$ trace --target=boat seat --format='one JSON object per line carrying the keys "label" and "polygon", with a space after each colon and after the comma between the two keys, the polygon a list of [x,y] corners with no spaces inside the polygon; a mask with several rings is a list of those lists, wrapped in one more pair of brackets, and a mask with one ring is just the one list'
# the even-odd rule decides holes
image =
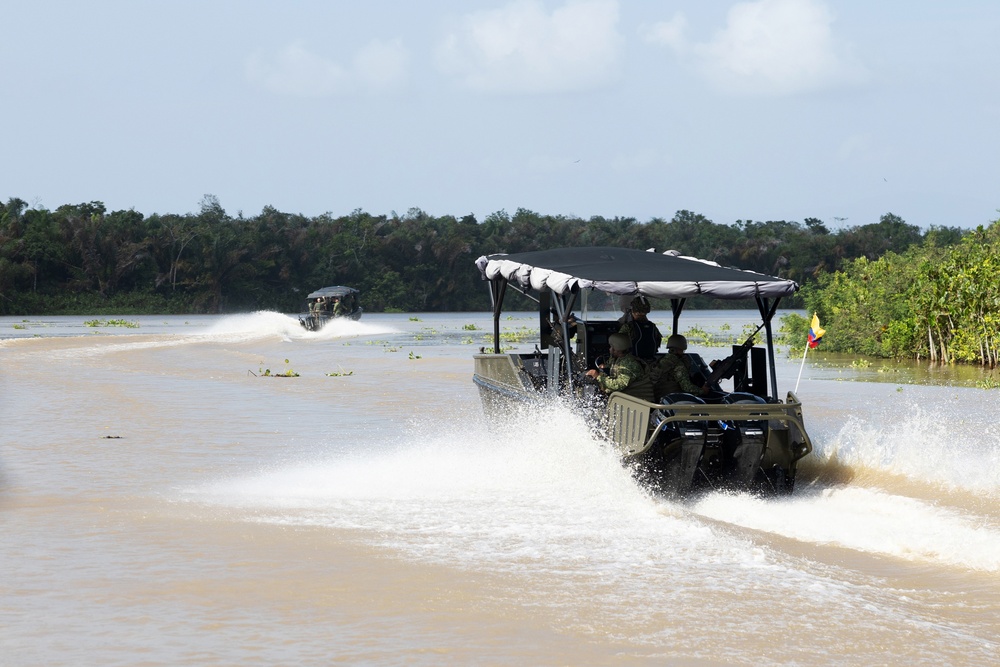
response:
{"label": "boat seat", "polygon": [[660,402],[667,405],[672,404],[705,404],[704,400],[692,394],[683,392],[673,392],[662,397]]}
{"label": "boat seat", "polygon": [[723,403],[728,404],[752,404],[750,403],[766,404],[766,401],[761,397],[751,393],[745,392],[734,392],[726,395],[723,399]]}
{"label": "boat seat", "polygon": [[745,392],[734,392],[727,395],[723,398],[723,403],[728,404],[767,404],[767,401],[761,397],[751,393]]}
{"label": "boat seat", "polygon": [[[665,406],[674,405],[703,405],[707,403],[700,398],[692,394],[683,392],[676,392],[665,395],[660,399],[660,403]],[[674,415],[674,412],[668,409],[660,409],[654,411],[651,419],[655,425],[667,417]],[[704,420],[690,420],[687,424],[704,423]],[[670,428],[675,429],[678,427],[676,422]]]}

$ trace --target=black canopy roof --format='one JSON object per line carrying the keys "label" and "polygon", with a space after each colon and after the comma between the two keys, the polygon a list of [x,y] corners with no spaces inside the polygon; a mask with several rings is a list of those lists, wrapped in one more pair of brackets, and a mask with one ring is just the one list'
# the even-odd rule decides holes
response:
{"label": "black canopy roof", "polygon": [[491,280],[505,279],[525,289],[549,290],[562,294],[581,289],[594,289],[620,295],[640,294],[660,298],[684,298],[702,295],[725,299],[743,299],[759,297],[780,297],[792,294],[800,287],[793,281],[743,270],[723,267],[714,262],[681,256],[675,250],[664,253],[609,247],[587,247],[583,248],[566,248],[511,254],[498,254],[479,257],[476,263],[484,279]]}
{"label": "black canopy roof", "polygon": [[358,290],[354,288],[343,286],[329,286],[317,290],[307,295],[308,300],[320,297],[338,297],[342,298],[348,294],[359,294]]}

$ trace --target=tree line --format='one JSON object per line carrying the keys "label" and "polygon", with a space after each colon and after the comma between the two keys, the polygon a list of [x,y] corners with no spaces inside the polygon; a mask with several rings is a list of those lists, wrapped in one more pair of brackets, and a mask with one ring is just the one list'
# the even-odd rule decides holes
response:
{"label": "tree line", "polygon": [[479,220],[474,216],[433,216],[415,207],[404,214],[373,215],[358,209],[344,216],[289,214],[267,206],[256,216],[229,215],[215,196],[205,195],[197,213],[144,215],[134,210],[108,211],[101,201],[61,206],[52,211],[13,197],[0,205],[0,313],[10,315],[74,313],[221,313],[260,310],[299,311],[307,293],[324,285],[343,284],[359,288],[368,311],[481,311],[489,308],[488,295],[472,263],[480,254],[520,252],[558,247],[603,245],[677,250],[684,254],[791,279],[806,285],[862,259],[874,262],[887,253],[902,253],[927,243],[944,248],[958,243],[966,233],[958,227],[936,227],[925,231],[888,212],[876,223],[831,230],[820,219],[808,218],[801,222],[740,220],[724,225],[684,209],[669,219],[655,218],[642,222],[630,217],[578,217],[542,214],[519,208],[512,216],[502,209]]}

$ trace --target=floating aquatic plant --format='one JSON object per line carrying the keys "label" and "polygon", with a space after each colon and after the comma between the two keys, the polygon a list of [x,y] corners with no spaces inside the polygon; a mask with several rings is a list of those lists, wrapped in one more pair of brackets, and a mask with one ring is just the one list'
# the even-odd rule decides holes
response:
{"label": "floating aquatic plant", "polygon": [[299,377],[300,375],[288,366],[289,360],[285,358],[286,369],[282,372],[278,372],[272,373],[270,368],[265,369],[262,367],[259,368],[259,375],[262,377]]}
{"label": "floating aquatic plant", "polygon": [[135,328],[139,328],[140,324],[136,321],[130,321],[122,319],[101,320],[97,319],[83,321],[84,325],[90,327],[112,327]]}
{"label": "floating aquatic plant", "polygon": [[990,376],[980,380],[976,382],[976,387],[983,389],[1000,389],[1000,380],[992,376]]}

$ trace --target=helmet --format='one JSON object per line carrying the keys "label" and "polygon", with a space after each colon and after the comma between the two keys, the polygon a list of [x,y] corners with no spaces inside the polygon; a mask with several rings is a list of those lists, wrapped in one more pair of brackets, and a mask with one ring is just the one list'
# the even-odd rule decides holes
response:
{"label": "helmet", "polygon": [[649,313],[651,309],[648,299],[645,297],[640,295],[635,297],[631,300],[630,307],[633,312]]}
{"label": "helmet", "polygon": [[631,346],[631,340],[626,334],[616,333],[610,335],[608,339],[611,348],[620,352],[623,352],[629,350]]}
{"label": "helmet", "polygon": [[672,334],[667,340],[666,346],[668,349],[672,348],[682,350],[682,351],[687,349],[687,342],[685,336],[678,334]]}

